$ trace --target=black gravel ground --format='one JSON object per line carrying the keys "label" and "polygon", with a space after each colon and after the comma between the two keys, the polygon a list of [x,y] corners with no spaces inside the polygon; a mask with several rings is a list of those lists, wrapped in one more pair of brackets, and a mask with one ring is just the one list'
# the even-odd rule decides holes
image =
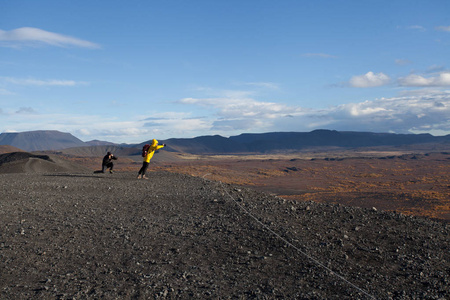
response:
{"label": "black gravel ground", "polygon": [[173,173],[152,172],[149,180],[136,180],[136,173],[96,174],[87,173],[31,174],[0,174],[0,299],[298,299],[450,299],[450,226],[435,221],[379,211],[309,202],[297,203],[252,190]]}

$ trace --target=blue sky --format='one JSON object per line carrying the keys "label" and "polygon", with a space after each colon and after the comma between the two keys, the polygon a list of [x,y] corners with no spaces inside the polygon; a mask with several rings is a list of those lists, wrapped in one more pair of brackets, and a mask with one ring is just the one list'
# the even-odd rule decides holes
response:
{"label": "blue sky", "polygon": [[134,143],[152,139],[181,138],[218,134],[226,136],[248,133],[280,131],[308,131],[319,129],[407,133],[450,134],[450,1],[323,1],[207,0],[113,1],[16,0],[0,2],[0,132],[17,132],[35,130],[57,130],[70,133],[85,141],[96,139],[122,143]]}

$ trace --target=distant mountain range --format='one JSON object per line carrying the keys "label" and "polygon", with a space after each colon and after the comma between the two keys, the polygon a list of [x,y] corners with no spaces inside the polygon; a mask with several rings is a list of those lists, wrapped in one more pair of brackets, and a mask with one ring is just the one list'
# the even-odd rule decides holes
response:
{"label": "distant mountain range", "polygon": [[[209,154],[270,153],[284,151],[292,151],[318,147],[335,147],[350,148],[384,146],[400,146],[420,144],[450,144],[450,135],[442,136],[434,136],[430,134],[402,134],[322,130],[316,130],[309,132],[278,132],[255,134],[243,134],[227,138],[218,135],[189,138],[175,138],[159,141],[167,144],[166,151],[190,153],[195,154]],[[125,155],[139,155],[139,151],[145,143],[151,143],[151,139],[139,144],[116,144],[97,140],[88,142],[84,142],[69,133],[41,130],[16,133],[0,133],[0,145],[9,145],[27,151],[60,150],[71,148],[71,153],[78,153],[86,155],[103,155],[110,148],[121,152]]]}
{"label": "distant mountain range", "polygon": [[278,132],[255,134],[243,134],[227,138],[220,136],[206,136],[189,139],[169,139],[161,142],[168,144],[167,150],[197,154],[217,154],[246,153],[269,153],[301,150],[310,148],[329,147],[354,148],[365,147],[388,146],[400,146],[420,144],[450,144],[450,135],[437,137],[430,134],[403,134],[360,132],[344,132],[329,130],[316,130],[309,132]]}

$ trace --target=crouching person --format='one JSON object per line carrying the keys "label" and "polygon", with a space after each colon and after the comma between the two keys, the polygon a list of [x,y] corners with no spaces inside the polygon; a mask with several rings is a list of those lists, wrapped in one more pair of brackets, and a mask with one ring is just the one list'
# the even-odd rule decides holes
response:
{"label": "crouching person", "polygon": [[110,169],[110,173],[113,173],[113,169],[114,165],[112,161],[115,160],[117,160],[117,156],[116,158],[111,152],[107,152],[107,153],[104,157],[102,163],[102,168],[101,173],[104,173],[108,168]]}

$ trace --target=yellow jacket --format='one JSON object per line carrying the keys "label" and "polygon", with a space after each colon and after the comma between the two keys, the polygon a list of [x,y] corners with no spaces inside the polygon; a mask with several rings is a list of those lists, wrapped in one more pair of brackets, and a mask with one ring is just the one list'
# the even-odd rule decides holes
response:
{"label": "yellow jacket", "polygon": [[155,139],[153,139],[150,148],[148,150],[147,154],[144,158],[144,162],[145,162],[149,163],[154,154],[155,151],[164,147],[164,145],[158,145],[158,141]]}

